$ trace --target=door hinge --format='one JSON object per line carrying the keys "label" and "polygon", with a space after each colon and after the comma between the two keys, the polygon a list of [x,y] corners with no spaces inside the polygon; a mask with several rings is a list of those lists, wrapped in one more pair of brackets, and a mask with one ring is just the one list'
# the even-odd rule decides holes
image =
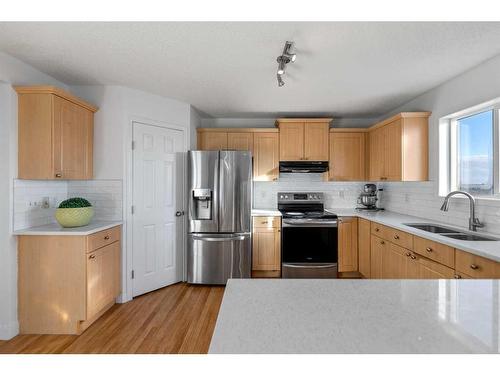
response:
{"label": "door hinge", "polygon": [[135,148],[135,141],[132,141],[131,144],[131,149],[134,150]]}
{"label": "door hinge", "polygon": [[131,273],[131,278],[134,279],[135,275],[134,270],[132,270]]}
{"label": "door hinge", "polygon": [[135,211],[135,206],[132,205],[131,208],[131,214],[133,215]]}

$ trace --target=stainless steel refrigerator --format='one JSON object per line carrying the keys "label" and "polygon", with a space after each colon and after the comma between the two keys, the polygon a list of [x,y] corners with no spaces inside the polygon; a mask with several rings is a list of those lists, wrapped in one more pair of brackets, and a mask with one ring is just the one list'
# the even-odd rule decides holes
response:
{"label": "stainless steel refrigerator", "polygon": [[228,278],[249,278],[251,273],[251,208],[252,186],[252,157],[250,152],[244,151],[192,151],[188,152],[189,222],[187,269],[188,282],[198,284],[226,284]]}

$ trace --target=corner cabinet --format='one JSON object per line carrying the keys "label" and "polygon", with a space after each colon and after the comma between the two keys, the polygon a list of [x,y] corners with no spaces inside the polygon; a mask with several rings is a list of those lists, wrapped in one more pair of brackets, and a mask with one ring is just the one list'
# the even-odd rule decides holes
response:
{"label": "corner cabinet", "polygon": [[115,300],[121,290],[121,227],[117,226],[88,235],[19,235],[19,255],[18,288],[20,333],[25,334],[80,334],[115,304]]}
{"label": "corner cabinet", "polygon": [[302,119],[283,118],[277,120],[276,124],[279,129],[280,161],[298,161],[302,160],[315,161],[329,161],[329,129],[332,118]]}
{"label": "corner cabinet", "polygon": [[329,135],[329,180],[336,181],[365,181],[367,176],[366,169],[367,129],[335,129],[331,128]]}
{"label": "corner cabinet", "polygon": [[31,86],[29,87],[14,87],[18,94],[18,175],[20,179],[63,179],[67,180],[78,179],[93,179],[93,117],[97,108],[65,91],[51,86]]}
{"label": "corner cabinet", "polygon": [[371,127],[369,131],[369,180],[374,181],[428,181],[428,119],[431,112],[402,112]]}
{"label": "corner cabinet", "polygon": [[270,217],[259,216],[253,218],[252,273],[252,277],[280,277],[281,271],[281,218],[276,216]]}

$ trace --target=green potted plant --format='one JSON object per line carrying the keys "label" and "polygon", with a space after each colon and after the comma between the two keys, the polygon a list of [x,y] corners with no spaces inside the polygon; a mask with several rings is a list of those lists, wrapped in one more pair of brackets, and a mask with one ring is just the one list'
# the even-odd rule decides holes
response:
{"label": "green potted plant", "polygon": [[88,225],[94,215],[94,211],[92,206],[88,200],[79,197],[75,197],[63,201],[56,210],[55,215],[57,222],[63,227],[78,227]]}

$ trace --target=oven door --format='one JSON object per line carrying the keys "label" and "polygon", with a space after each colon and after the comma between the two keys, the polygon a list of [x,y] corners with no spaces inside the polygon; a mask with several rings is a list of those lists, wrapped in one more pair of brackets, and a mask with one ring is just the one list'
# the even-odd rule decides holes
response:
{"label": "oven door", "polygon": [[338,269],[337,265],[338,255],[338,229],[336,220],[319,222],[303,222],[296,220],[283,220],[282,237],[282,278],[336,278]]}

